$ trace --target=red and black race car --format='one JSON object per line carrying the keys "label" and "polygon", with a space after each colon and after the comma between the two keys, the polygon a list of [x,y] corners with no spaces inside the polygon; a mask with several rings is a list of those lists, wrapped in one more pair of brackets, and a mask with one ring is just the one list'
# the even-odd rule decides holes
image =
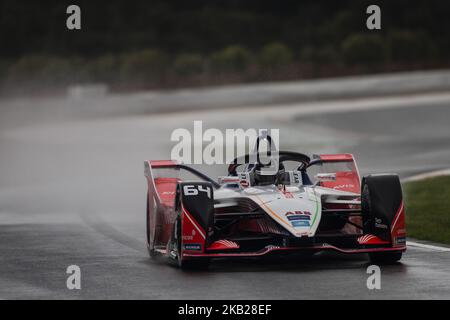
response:
{"label": "red and black race car", "polygon": [[228,175],[215,181],[192,167],[167,160],[145,161],[145,174],[148,186],[146,219],[148,250],[151,256],[164,255],[182,267],[206,267],[212,258],[225,257],[258,257],[276,253],[315,252],[330,250],[348,254],[368,253],[371,261],[378,263],[390,263],[400,260],[406,248],[405,213],[400,182],[397,175],[387,174],[366,176],[361,180],[354,158],[351,154],[331,154],[309,157],[301,153],[280,151],[278,169],[272,174],[263,171],[261,163],[244,161],[241,165],[235,160],[228,168]]}

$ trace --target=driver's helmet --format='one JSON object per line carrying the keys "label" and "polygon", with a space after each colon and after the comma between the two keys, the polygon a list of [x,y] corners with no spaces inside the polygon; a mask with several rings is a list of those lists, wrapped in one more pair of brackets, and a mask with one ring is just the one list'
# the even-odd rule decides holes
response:
{"label": "driver's helmet", "polygon": [[254,168],[254,179],[255,185],[259,186],[268,185],[277,185],[281,183],[282,183],[284,177],[285,171],[284,165],[280,162],[278,171],[274,173],[269,172],[266,170],[262,169],[267,168],[271,167],[266,165],[260,164],[256,164]]}

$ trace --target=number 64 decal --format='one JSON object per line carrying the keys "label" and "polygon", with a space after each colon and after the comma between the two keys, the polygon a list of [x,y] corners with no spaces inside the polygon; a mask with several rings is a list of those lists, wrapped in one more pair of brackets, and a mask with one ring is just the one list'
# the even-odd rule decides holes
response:
{"label": "number 64 decal", "polygon": [[199,192],[204,192],[206,193],[208,198],[211,198],[211,188],[209,187],[204,187],[201,185],[196,185],[198,186],[192,185],[187,185],[183,186],[183,191],[186,196],[194,196],[199,194]]}

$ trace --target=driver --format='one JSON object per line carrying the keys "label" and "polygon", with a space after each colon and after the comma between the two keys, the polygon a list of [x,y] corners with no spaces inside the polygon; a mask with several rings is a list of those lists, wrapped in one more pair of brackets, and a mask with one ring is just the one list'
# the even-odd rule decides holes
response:
{"label": "driver", "polygon": [[274,173],[273,167],[270,171],[270,165],[266,165],[259,163],[255,165],[254,170],[254,184],[257,186],[275,185],[282,184],[284,180],[285,172],[284,166],[280,161],[278,170]]}

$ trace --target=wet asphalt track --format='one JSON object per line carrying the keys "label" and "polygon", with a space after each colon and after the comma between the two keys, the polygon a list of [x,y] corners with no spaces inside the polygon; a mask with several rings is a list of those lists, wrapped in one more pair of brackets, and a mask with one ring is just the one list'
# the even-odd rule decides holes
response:
{"label": "wet asphalt track", "polygon": [[[61,104],[38,100],[0,103],[0,299],[7,299],[228,299],[281,299],[344,298],[349,299],[450,298],[450,253],[410,247],[401,264],[382,267],[382,290],[371,291],[366,288],[366,256],[319,255],[311,260],[280,259],[264,261],[215,261],[208,272],[183,272],[162,262],[149,260],[145,247],[145,181],[143,175],[143,159],[168,158],[171,149],[170,134],[174,128],[184,127],[191,130],[193,120],[203,120],[205,128],[269,127],[280,128],[283,149],[302,151],[306,153],[351,152],[358,158],[361,172],[397,172],[404,177],[417,173],[450,167],[450,95],[445,94],[436,100],[434,95],[401,97],[408,103],[399,104],[388,99],[354,100],[340,104],[348,107],[319,112],[313,110],[329,106],[332,102],[293,106],[278,105],[261,109],[232,109],[207,112],[203,111],[174,114],[74,117]],[[82,272],[82,290],[66,290],[66,267],[73,264],[80,265]],[[357,107],[366,104],[373,106],[359,111]],[[216,168],[206,168],[213,173],[218,173]]]}

